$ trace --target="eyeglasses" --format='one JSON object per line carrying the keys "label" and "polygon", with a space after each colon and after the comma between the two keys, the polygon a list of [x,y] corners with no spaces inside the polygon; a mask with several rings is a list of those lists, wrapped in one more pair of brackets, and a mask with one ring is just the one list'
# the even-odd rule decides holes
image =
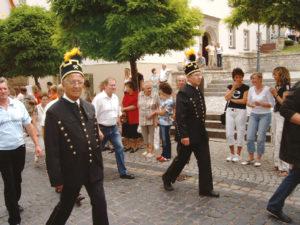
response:
{"label": "eyeglasses", "polygon": [[85,83],[83,81],[73,80],[66,80],[67,83],[73,86],[75,86],[77,83],[80,87],[81,86]]}

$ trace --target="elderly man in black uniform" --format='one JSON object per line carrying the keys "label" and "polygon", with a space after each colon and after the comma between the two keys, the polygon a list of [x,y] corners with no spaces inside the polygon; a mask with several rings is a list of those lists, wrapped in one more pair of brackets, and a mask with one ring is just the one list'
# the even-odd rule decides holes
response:
{"label": "elderly man in black uniform", "polygon": [[285,119],[282,135],[282,138],[280,150],[280,159],[290,164],[291,168],[288,175],[282,182],[268,202],[267,209],[268,212],[279,220],[287,223],[291,223],[292,219],[283,212],[283,209],[286,198],[291,194],[300,182],[300,144],[299,140],[300,134],[300,82],[297,82],[291,90],[286,99],[283,103],[280,109],[280,113]]}
{"label": "elderly man in black uniform", "polygon": [[165,190],[170,191],[174,190],[172,185],[188,161],[192,152],[194,152],[195,158],[196,156],[199,172],[199,196],[219,197],[219,194],[213,190],[213,186],[211,166],[208,134],[205,127],[205,117],[206,109],[203,95],[199,87],[201,83],[202,79],[201,71],[195,62],[191,62],[185,66],[185,72],[187,79],[187,84],[178,92],[176,100],[176,114],[177,134],[179,138],[178,147],[179,149],[178,154],[170,166],[162,177]]}
{"label": "elderly man in black uniform", "polygon": [[108,220],[106,203],[103,185],[103,164],[100,139],[102,135],[99,130],[95,116],[95,111],[93,106],[80,98],[84,83],[84,75],[80,63],[80,53],[78,49],[73,49],[71,52],[65,55],[65,60],[60,69],[62,84],[65,90],[64,96],[49,108],[46,115],[45,128],[46,163],[51,185],[55,187],[63,187],[59,202],[52,213],[46,224],[47,225],[61,225],[65,224],[72,210],[77,197],[82,186],[84,185],[90,198],[92,207],[92,217],[94,225],[105,225],[109,224]]}

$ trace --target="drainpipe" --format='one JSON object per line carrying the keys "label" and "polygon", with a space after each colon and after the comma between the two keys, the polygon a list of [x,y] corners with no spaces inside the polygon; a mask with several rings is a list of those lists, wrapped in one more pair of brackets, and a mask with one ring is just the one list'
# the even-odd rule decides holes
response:
{"label": "drainpipe", "polygon": [[260,24],[258,24],[257,39],[257,62],[256,71],[259,72],[260,72],[260,42],[261,44],[260,35]]}

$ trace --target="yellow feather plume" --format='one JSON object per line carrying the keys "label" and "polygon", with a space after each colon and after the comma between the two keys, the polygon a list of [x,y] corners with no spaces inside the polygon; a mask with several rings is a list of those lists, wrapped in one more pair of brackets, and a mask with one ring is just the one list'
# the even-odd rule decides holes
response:
{"label": "yellow feather plume", "polygon": [[75,57],[73,56],[77,56],[79,57],[81,56],[81,52],[80,52],[79,48],[75,48],[77,47],[74,48],[70,51],[65,53],[64,56],[64,61],[66,62],[73,58]]}
{"label": "yellow feather plume", "polygon": [[195,55],[195,50],[192,48],[191,48],[185,51],[186,58],[187,57],[188,57],[192,55]]}

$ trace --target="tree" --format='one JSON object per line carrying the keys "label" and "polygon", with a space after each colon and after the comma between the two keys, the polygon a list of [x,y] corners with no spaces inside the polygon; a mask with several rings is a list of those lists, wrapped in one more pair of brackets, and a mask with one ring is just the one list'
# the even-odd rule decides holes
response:
{"label": "tree", "polygon": [[137,73],[137,67],[136,62],[146,54],[164,54],[169,50],[181,50],[193,43],[193,37],[200,34],[198,27],[201,23],[202,15],[199,10],[188,8],[188,0],[120,0],[116,1],[106,0],[51,0],[52,5],[52,9],[58,16],[59,23],[61,27],[60,33],[57,36],[57,41],[65,46],[69,48],[73,45],[78,45],[86,57],[97,59],[101,58],[108,61],[124,62],[129,61],[134,79]]}
{"label": "tree", "polygon": [[5,76],[11,77],[21,75],[34,77],[36,84],[39,77],[58,73],[59,64],[61,63],[61,55],[57,48],[53,44],[52,36],[55,31],[56,23],[55,18],[51,12],[39,7],[32,7],[25,5],[13,8],[8,18],[0,21],[0,72]]}
{"label": "tree", "polygon": [[229,5],[233,8],[232,13],[226,20],[231,26],[238,26],[243,22],[252,23],[252,22],[265,24],[269,26],[276,25],[283,27],[288,27],[300,30],[300,19],[299,21],[300,13],[300,0],[229,0]]}

